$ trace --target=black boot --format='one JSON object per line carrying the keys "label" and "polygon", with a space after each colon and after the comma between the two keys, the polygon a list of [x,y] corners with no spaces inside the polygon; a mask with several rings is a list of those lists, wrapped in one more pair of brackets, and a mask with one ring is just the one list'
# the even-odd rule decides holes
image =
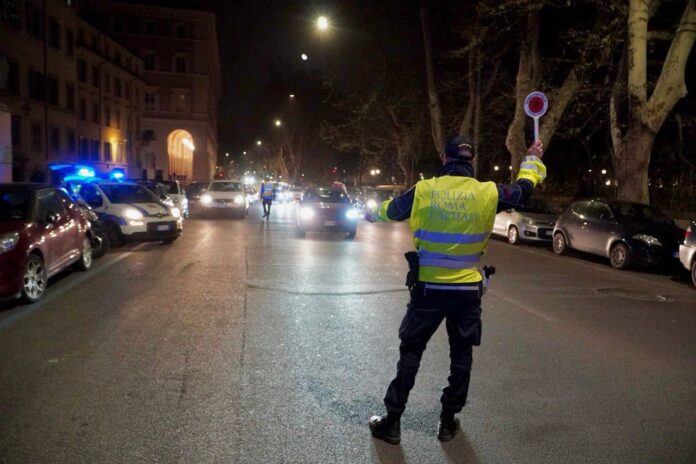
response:
{"label": "black boot", "polygon": [[445,442],[452,440],[459,431],[460,429],[460,424],[459,419],[455,418],[453,413],[443,412],[440,417],[438,429],[438,438],[440,441]]}
{"label": "black boot", "polygon": [[383,416],[374,416],[369,419],[369,426],[373,437],[395,445],[400,443],[400,417],[395,415],[388,414]]}

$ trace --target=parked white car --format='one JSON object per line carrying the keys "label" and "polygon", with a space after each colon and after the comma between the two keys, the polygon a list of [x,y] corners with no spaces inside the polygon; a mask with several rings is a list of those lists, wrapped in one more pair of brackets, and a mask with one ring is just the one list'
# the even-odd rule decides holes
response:
{"label": "parked white car", "polygon": [[522,241],[547,242],[551,243],[553,230],[557,216],[542,202],[538,200],[529,200],[527,205],[510,210],[500,212],[496,216],[492,233],[495,235],[506,237],[509,243],[516,244]]}
{"label": "parked white car", "polygon": [[181,211],[182,216],[185,218],[189,218],[189,202],[183,185],[177,180],[161,180],[160,182],[165,188],[167,196],[172,199],[174,206],[178,207]]}
{"label": "parked white car", "polygon": [[97,214],[104,222],[109,239],[112,245],[116,246],[126,241],[162,241],[170,243],[177,239],[182,232],[183,224],[181,210],[177,207],[171,207],[160,202],[158,197],[147,188],[134,182],[100,181],[88,181],[70,182],[71,190],[82,198]]}
{"label": "parked white car", "polygon": [[692,222],[686,231],[684,241],[679,248],[679,257],[682,264],[686,269],[690,271],[693,284],[696,286],[696,222]]}
{"label": "parked white car", "polygon": [[239,217],[246,217],[249,206],[249,201],[243,185],[240,181],[232,180],[216,180],[210,183],[206,191],[200,198],[200,205],[209,215],[215,212],[231,213]]}

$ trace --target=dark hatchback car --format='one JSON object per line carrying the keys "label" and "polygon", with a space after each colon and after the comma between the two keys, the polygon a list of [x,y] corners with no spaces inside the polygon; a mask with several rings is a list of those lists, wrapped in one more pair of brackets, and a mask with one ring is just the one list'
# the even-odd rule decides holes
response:
{"label": "dark hatchback car", "polygon": [[557,220],[553,235],[553,249],[556,254],[564,254],[569,248],[609,258],[611,265],[618,269],[627,269],[633,265],[650,266],[675,264],[678,253],[678,246],[685,233],[677,225],[657,208],[647,205],[636,203],[595,199],[575,202]]}
{"label": "dark hatchback car", "polygon": [[38,301],[45,292],[49,278],[72,265],[76,265],[81,270],[90,269],[92,262],[92,253],[89,222],[82,214],[77,206],[65,192],[48,185],[16,183],[18,184],[0,184],[0,299],[11,299],[21,297],[28,302]]}
{"label": "dark hatchback car", "polygon": [[355,208],[349,196],[342,190],[334,190],[326,188],[311,188],[304,192],[303,198],[299,204],[297,216],[297,232],[300,237],[304,237],[307,231],[324,231],[347,232],[350,239],[355,238],[359,213]]}

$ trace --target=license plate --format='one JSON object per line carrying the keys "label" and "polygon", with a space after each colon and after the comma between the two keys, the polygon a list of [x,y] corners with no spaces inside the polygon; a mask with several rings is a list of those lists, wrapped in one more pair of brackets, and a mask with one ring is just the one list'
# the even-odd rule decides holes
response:
{"label": "license plate", "polygon": [[336,221],[325,221],[324,224],[326,226],[330,226],[328,227],[334,226],[336,225]]}
{"label": "license plate", "polygon": [[157,227],[157,231],[166,231],[170,229],[169,225],[158,225]]}
{"label": "license plate", "polygon": [[216,203],[216,207],[221,208],[228,208],[230,206],[229,203]]}

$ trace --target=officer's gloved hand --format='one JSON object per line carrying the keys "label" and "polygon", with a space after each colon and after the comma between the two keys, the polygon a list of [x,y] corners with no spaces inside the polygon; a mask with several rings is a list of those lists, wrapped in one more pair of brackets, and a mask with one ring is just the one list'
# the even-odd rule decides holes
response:
{"label": "officer's gloved hand", "polygon": [[366,220],[371,223],[373,223],[377,222],[377,218],[376,211],[373,209],[369,210],[365,213],[365,220]]}

